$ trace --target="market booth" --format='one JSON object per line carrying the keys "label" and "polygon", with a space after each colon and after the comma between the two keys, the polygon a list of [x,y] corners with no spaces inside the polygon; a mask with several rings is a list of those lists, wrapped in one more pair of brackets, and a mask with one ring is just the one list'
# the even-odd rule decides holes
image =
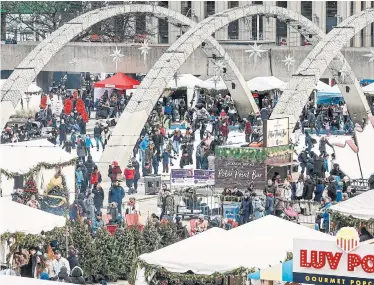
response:
{"label": "market booth", "polygon": [[178,100],[183,99],[189,107],[192,102],[196,103],[196,98],[194,101],[196,89],[203,81],[195,76],[191,74],[177,74],[173,79],[169,81],[166,87],[166,91],[164,92],[164,96],[171,96],[173,100]]}
{"label": "market booth", "polygon": [[76,153],[70,154],[64,150],[45,139],[41,139],[10,144],[4,144],[0,145],[1,168],[1,180],[2,196],[11,199],[11,195],[15,189],[23,188],[27,179],[31,178],[35,181],[39,194],[43,195],[46,188],[53,178],[57,169],[61,169],[61,172],[64,177],[65,184],[70,193],[70,200],[73,201],[75,196],[75,168],[77,157]]}

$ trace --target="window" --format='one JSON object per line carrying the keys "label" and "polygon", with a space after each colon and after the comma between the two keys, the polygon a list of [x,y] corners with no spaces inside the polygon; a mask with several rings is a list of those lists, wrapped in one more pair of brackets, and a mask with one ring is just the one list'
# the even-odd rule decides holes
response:
{"label": "window", "polygon": [[[238,39],[239,37],[239,20],[236,20],[232,22],[228,25],[228,38],[231,39]],[[228,7],[229,9],[237,7],[239,7],[239,1],[229,1],[228,4],[229,4]]]}
{"label": "window", "polygon": [[137,35],[142,34],[146,34],[146,15],[142,14],[136,16],[136,21],[135,26],[136,24],[135,30],[136,28],[136,33]]}
{"label": "window", "polygon": [[[364,47],[364,30],[363,28],[360,32],[360,46],[363,47]],[[363,1],[361,1],[361,11],[365,10],[365,2]]]}
{"label": "window", "polygon": [[[313,21],[313,16],[312,1],[301,1],[301,15],[305,17],[311,21]],[[307,39],[302,35],[301,36],[301,45],[304,46],[309,44]]]}
{"label": "window", "polygon": [[24,176],[22,175],[18,176],[14,176],[14,185],[13,189],[23,189],[24,185]]}
{"label": "window", "polygon": [[[288,44],[287,41],[287,32],[288,28],[287,27],[287,23],[278,19],[276,21],[276,44],[279,45],[286,43]],[[287,9],[287,2],[285,1],[277,1],[276,4],[276,6]]]}
{"label": "window", "polygon": [[[262,40],[263,38],[263,16],[255,16],[253,17],[252,18],[252,39],[255,40]],[[262,5],[263,3],[263,1],[253,1],[253,5]],[[258,28],[259,34],[258,36],[257,34],[257,28]],[[259,23],[259,28],[257,24],[257,23],[258,21]]]}
{"label": "window", "polygon": [[215,14],[215,1],[206,1],[204,2],[205,8],[204,6],[205,12],[205,18],[209,17],[210,16]]}
{"label": "window", "polygon": [[189,17],[191,17],[192,16],[191,9],[192,6],[191,1],[181,1],[181,13],[186,16]]}
{"label": "window", "polygon": [[335,1],[327,1],[326,4],[326,34],[330,32],[337,24],[337,16],[336,18],[337,12],[337,2]]}
{"label": "window", "polygon": [[[158,42],[161,44],[168,44],[169,42],[168,36],[169,32],[169,26],[168,21],[167,21],[163,19],[159,19],[158,22],[158,35],[159,37]],[[168,1],[160,1],[159,4],[159,6],[163,7],[168,8]]]}

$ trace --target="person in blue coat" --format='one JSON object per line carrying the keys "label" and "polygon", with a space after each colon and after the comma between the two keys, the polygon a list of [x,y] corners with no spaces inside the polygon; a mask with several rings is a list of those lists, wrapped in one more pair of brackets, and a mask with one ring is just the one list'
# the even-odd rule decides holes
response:
{"label": "person in blue coat", "polygon": [[319,202],[321,201],[323,193],[325,187],[323,179],[319,178],[318,177],[316,187],[314,192],[315,196],[314,197],[314,201]]}
{"label": "person in blue coat", "polygon": [[167,103],[166,107],[165,105],[164,113],[165,115],[170,116],[172,115],[173,108],[172,107],[170,104],[171,103]]}
{"label": "person in blue coat", "polygon": [[157,175],[158,175],[158,172],[160,159],[159,155],[157,153],[153,156],[152,163],[154,171],[154,174]]}
{"label": "person in blue coat", "polygon": [[310,153],[313,147],[313,144],[312,139],[309,132],[306,131],[305,134],[305,145],[307,148],[309,153]]}
{"label": "person in blue coat", "polygon": [[123,199],[125,196],[125,192],[119,181],[115,181],[111,187],[109,191],[108,199],[108,203],[110,204],[114,202],[117,203],[117,207],[120,214],[122,213],[122,203]]}
{"label": "person in blue coat", "polygon": [[145,135],[144,138],[139,145],[140,153],[141,158],[140,156],[140,158],[142,163],[142,167],[144,167],[145,161],[145,152],[148,147],[149,147],[149,143],[150,144],[148,135]]}
{"label": "person in blue coat", "polygon": [[71,143],[73,149],[77,148],[76,147],[77,137],[75,130],[72,130],[70,141],[71,139]]}
{"label": "person in blue coat", "polygon": [[86,150],[89,156],[90,155],[91,155],[90,151],[91,150],[89,149],[94,147],[91,140],[90,135],[86,134],[85,137],[85,144]]}
{"label": "person in blue coat", "polygon": [[324,202],[324,206],[322,215],[321,216],[323,220],[323,229],[325,233],[328,233],[329,231],[329,213],[327,212],[328,208],[332,206],[331,198],[329,197],[325,197],[323,201]]}

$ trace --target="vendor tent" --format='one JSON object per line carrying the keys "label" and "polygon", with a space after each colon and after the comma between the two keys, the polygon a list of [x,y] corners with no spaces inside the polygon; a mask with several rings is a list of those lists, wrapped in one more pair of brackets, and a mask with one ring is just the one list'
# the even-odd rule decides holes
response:
{"label": "vendor tent", "polygon": [[362,87],[363,92],[369,94],[373,94],[374,96],[374,83],[372,83],[366,86]]}
{"label": "vendor tent", "polygon": [[343,101],[343,97],[339,89],[338,85],[335,85],[331,87],[330,86],[317,92],[317,103],[320,104],[328,104],[332,103],[336,104]]}
{"label": "vendor tent", "polygon": [[286,83],[276,77],[272,76],[268,76],[270,77],[256,77],[246,82],[248,86],[251,91],[258,91],[258,92],[274,90],[278,89],[282,89],[284,87]]}
{"label": "vendor tent", "polygon": [[321,81],[319,81],[318,80],[317,85],[315,89],[318,91],[331,87],[329,85]]}
{"label": "vendor tent", "polygon": [[345,216],[351,216],[358,219],[365,220],[374,219],[374,190],[369,190],[366,192],[361,194],[342,202],[338,203],[334,205],[329,208],[332,212],[338,213]]}
{"label": "vendor tent", "polygon": [[54,281],[49,281],[37,279],[20,277],[16,276],[4,275],[0,275],[0,284],[7,285],[56,285],[56,282]]}
{"label": "vendor tent", "polygon": [[184,273],[190,270],[191,271],[196,274],[211,274],[215,272],[224,272],[230,270],[231,266],[230,262],[223,262],[224,253],[222,248],[228,240],[226,238],[227,232],[220,228],[212,228],[212,229],[161,249],[151,253],[141,255],[139,258],[148,264],[162,267],[171,272],[180,273]]}
{"label": "vendor tent", "polygon": [[180,74],[174,79],[170,80],[167,86],[167,88],[173,89],[182,88],[189,88],[193,89],[194,88],[203,82],[202,80],[190,74]]}
{"label": "vendor tent", "polygon": [[222,90],[228,89],[225,83],[221,77],[215,76],[213,77],[208,79],[202,82],[199,86],[201,88],[209,89]]}
{"label": "vendor tent", "polygon": [[140,85],[140,82],[124,74],[119,72],[111,77],[105,79],[94,83],[94,87],[99,88],[111,88],[123,90],[126,89],[132,89],[136,87],[134,86]]}
{"label": "vendor tent", "polygon": [[62,165],[62,174],[65,175],[67,188],[68,188],[74,197],[75,181],[75,164],[77,157],[76,153],[71,154],[69,153],[45,139],[37,140],[8,144],[1,144],[0,149],[1,165],[2,171],[6,172],[8,175],[1,173],[3,197],[10,197],[14,187],[14,178],[9,178],[9,175],[18,177],[23,175],[34,169],[38,170],[34,175],[40,195],[42,194],[45,186],[55,174],[56,168]]}
{"label": "vendor tent", "polygon": [[11,233],[20,232],[28,234],[39,234],[43,231],[49,231],[56,227],[62,227],[65,225],[66,221],[64,217],[48,213],[44,211],[40,210],[15,202],[1,196],[0,201],[0,215],[1,219],[0,226],[0,235],[7,232]]}

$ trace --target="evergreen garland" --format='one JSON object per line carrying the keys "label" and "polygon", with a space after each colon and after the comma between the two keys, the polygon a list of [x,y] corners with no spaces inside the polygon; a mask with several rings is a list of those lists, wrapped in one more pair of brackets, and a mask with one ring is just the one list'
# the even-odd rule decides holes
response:
{"label": "evergreen garland", "polygon": [[149,221],[148,221],[144,228],[142,233],[144,241],[143,243],[143,247],[141,250],[142,254],[145,253],[149,253],[159,249],[162,247],[162,238],[160,234],[155,225],[154,225]]}
{"label": "evergreen garland", "polygon": [[175,224],[174,223],[166,222],[162,222],[158,225],[157,229],[159,234],[161,238],[161,247],[165,247],[172,244],[177,242],[180,241],[180,238],[177,233],[177,229]]}
{"label": "evergreen garland", "polygon": [[115,244],[116,248],[116,252],[119,258],[119,260],[118,264],[115,264],[116,270],[119,278],[122,279],[126,279],[126,276],[129,276],[128,267],[126,264],[127,260],[127,249],[129,248],[131,240],[129,239],[130,231],[123,228],[117,228],[114,235]]}

